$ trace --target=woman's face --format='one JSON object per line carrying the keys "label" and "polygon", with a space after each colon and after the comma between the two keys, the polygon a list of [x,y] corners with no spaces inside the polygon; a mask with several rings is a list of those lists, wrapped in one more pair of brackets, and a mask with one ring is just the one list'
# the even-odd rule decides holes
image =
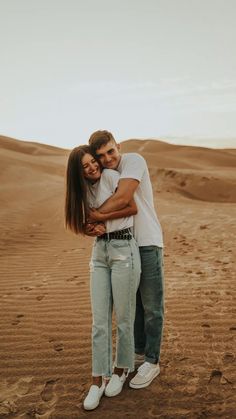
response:
{"label": "woman's face", "polygon": [[95,182],[101,177],[101,169],[99,164],[96,160],[92,155],[87,153],[82,158],[82,164],[85,178],[90,181]]}

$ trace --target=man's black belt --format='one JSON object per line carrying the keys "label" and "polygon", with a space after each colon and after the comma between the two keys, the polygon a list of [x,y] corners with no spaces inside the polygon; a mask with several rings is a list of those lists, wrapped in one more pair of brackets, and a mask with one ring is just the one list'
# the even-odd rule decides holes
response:
{"label": "man's black belt", "polygon": [[104,233],[103,235],[99,236],[97,236],[97,240],[109,240],[114,239],[131,240],[133,236],[130,228],[127,228],[122,230],[116,231],[115,231],[108,233]]}

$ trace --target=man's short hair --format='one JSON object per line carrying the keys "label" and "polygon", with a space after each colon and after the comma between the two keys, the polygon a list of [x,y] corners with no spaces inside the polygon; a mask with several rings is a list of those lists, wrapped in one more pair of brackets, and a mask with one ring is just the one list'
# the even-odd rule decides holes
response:
{"label": "man's short hair", "polygon": [[91,135],[89,139],[89,144],[91,148],[93,153],[96,153],[97,149],[105,145],[109,142],[112,141],[114,141],[115,145],[116,143],[114,136],[109,131],[103,130],[98,130]]}

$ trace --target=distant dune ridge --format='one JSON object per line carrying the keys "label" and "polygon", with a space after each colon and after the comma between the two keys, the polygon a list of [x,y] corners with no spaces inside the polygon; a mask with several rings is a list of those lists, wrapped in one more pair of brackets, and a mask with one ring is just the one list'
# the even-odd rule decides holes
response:
{"label": "distant dune ridge", "polygon": [[159,141],[147,140],[132,140],[122,143],[122,148],[123,152],[135,151],[141,154],[147,161],[152,177],[153,185],[159,184],[159,191],[162,189],[169,191],[174,191],[193,199],[216,202],[236,202],[236,190],[235,186],[236,176],[235,170],[236,164],[236,150],[217,150],[198,147],[194,147],[173,145]]}
{"label": "distant dune ridge", "polygon": [[[63,214],[65,186],[65,170],[69,151],[38,143],[21,141],[0,136],[0,221],[1,225],[0,260],[0,417],[56,419],[73,419],[88,416],[82,407],[82,401],[89,387],[91,367],[91,319],[88,266],[93,239],[74,235],[65,231]],[[149,418],[157,417],[166,418],[218,417],[231,418],[235,416],[235,338],[236,326],[233,314],[235,309],[233,271],[236,226],[235,215],[236,189],[236,149],[215,150],[198,147],[177,146],[160,141],[132,139],[121,143],[123,152],[139,152],[147,160],[153,185],[155,203],[164,232],[165,252],[166,317],[161,360],[161,374],[149,388],[137,391],[130,389],[126,383],[123,393],[112,400],[104,397],[99,408],[91,416],[98,418],[136,417],[145,411],[142,417]]]}
{"label": "distant dune ridge", "polygon": [[[138,152],[147,160],[154,185],[159,184],[159,188],[174,191],[194,199],[216,202],[236,202],[235,174],[236,160],[236,149],[223,150],[219,150],[197,147],[182,146],[174,145],[159,141],[147,140],[131,140],[122,142],[122,152]],[[1,153],[3,160],[1,164],[2,169],[12,161],[16,160],[21,167],[30,167],[34,170],[39,170],[44,169],[46,173],[63,174],[68,151],[52,146],[37,143],[20,141],[0,136],[0,141]]]}

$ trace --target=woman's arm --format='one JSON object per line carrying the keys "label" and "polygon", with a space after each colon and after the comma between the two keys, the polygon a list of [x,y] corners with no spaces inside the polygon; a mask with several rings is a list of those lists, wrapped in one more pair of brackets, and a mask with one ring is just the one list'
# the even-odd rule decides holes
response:
{"label": "woman's arm", "polygon": [[92,222],[98,221],[102,221],[104,222],[108,220],[117,219],[134,215],[138,212],[136,204],[134,199],[132,199],[125,208],[110,212],[111,213],[101,213],[96,209],[92,208],[89,213],[89,221]]}

